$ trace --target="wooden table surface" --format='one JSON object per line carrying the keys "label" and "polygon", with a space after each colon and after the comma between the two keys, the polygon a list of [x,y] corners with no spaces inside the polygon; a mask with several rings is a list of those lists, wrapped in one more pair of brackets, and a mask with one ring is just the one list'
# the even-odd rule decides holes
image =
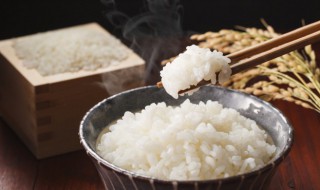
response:
{"label": "wooden table surface", "polygon": [[[70,153],[41,160],[37,160],[26,147],[6,124],[1,118],[0,121],[0,190],[27,190],[34,189],[38,190],[55,189],[73,189],[77,190],[100,189],[104,189],[94,166],[83,150]],[[272,180],[270,190],[287,190],[291,189],[308,190],[320,190],[320,114],[314,111],[305,109],[295,105],[285,102],[275,102],[274,105],[280,109],[288,118],[291,122],[295,130],[295,135],[294,144],[289,155],[281,165]]]}
{"label": "wooden table surface", "polygon": [[[78,190],[95,190],[104,189],[102,184],[92,162],[83,150],[70,153],[41,160],[37,160],[27,148],[19,139],[0,116],[0,190],[31,190],[29,189],[42,190],[50,189],[57,190],[63,189]],[[274,176],[271,182],[270,190],[288,190],[292,189],[305,190],[320,190],[320,113],[297,106],[291,103],[280,101],[271,103],[276,107],[280,109],[287,117],[292,124],[295,130],[294,137],[294,144],[288,157],[281,164]],[[320,51],[317,51],[318,56]]]}

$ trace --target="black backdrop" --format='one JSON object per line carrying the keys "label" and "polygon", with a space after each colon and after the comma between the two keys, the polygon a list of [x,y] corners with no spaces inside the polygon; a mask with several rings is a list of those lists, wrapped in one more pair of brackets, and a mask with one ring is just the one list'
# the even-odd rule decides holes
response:
{"label": "black backdrop", "polygon": [[[267,1],[259,0],[180,0],[179,4],[183,7],[181,19],[182,29],[188,31],[202,32],[210,30],[217,30],[223,28],[232,28],[236,25],[262,27],[260,18],[264,18],[270,24],[280,31],[286,31],[297,27],[301,25],[301,21],[303,18],[307,24],[320,19],[320,0],[271,0]],[[103,12],[111,10],[97,0],[0,0],[0,40],[13,37],[69,26],[95,21],[99,23],[116,35],[120,34],[108,20],[103,16]],[[116,4],[117,9],[125,13],[130,16],[135,16],[143,12],[146,5],[146,0],[113,0]],[[167,2],[174,2],[174,0],[167,0]],[[148,0],[151,1],[162,1],[160,0]]]}

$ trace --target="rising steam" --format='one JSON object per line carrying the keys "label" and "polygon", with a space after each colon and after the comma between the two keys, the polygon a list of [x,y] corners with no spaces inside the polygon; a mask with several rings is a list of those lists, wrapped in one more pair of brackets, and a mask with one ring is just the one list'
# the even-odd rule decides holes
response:
{"label": "rising steam", "polygon": [[183,10],[179,0],[144,0],[142,7],[142,11],[137,15],[129,16],[125,13],[118,10],[116,2],[113,0],[101,0],[106,8],[105,15],[108,21],[112,24],[115,29],[121,30],[123,38],[129,42],[131,48],[145,60],[147,64],[146,63],[145,82],[154,84],[159,79],[151,78],[149,77],[153,75],[159,76],[159,73],[161,60],[168,58],[179,53],[182,47],[181,38],[184,36],[181,23],[182,13]]}

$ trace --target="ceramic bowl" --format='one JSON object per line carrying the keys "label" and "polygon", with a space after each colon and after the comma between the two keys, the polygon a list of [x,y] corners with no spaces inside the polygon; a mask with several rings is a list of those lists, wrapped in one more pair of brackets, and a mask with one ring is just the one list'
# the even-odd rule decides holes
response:
{"label": "ceramic bowl", "polygon": [[[269,103],[250,95],[224,88],[215,86],[205,86],[190,96],[183,96],[178,99],[174,99],[165,92],[164,89],[160,89],[155,86],[148,86],[127,91],[108,98],[100,102],[88,111],[81,122],[79,134],[81,143],[89,156],[94,163],[98,171],[106,189],[111,190],[207,190],[211,189],[224,190],[240,190],[238,189],[252,190],[267,189],[273,175],[278,165],[282,162],[289,152],[293,142],[293,130],[290,124],[283,114]],[[235,109],[244,116],[254,120],[269,133],[278,149],[274,158],[265,166],[257,170],[239,175],[225,178],[208,180],[187,180],[183,181],[169,180],[162,180],[146,176],[139,175],[116,166],[101,158],[96,151],[96,145],[97,139],[102,130],[110,123],[122,117],[126,111],[134,112],[143,109],[146,105],[159,102],[165,102],[169,105],[179,105],[188,97],[192,103],[196,103],[209,100],[218,101],[226,107]]]}

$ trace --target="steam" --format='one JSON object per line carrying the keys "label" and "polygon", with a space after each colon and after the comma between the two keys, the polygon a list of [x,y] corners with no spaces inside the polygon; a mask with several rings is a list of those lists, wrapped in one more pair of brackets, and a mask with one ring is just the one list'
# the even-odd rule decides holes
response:
{"label": "steam", "polygon": [[182,22],[181,17],[183,11],[182,6],[179,2],[179,0],[145,0],[141,13],[133,16],[129,16],[125,13],[118,10],[116,2],[113,0],[101,0],[106,8],[105,15],[107,19],[113,26],[116,30],[120,30],[124,39],[128,41],[130,47],[146,61],[145,79],[146,83],[154,84],[159,79],[150,77],[153,76],[158,76],[159,70],[161,69],[160,62],[164,59],[169,58],[179,53],[182,48],[181,39],[184,35],[182,28]]}

